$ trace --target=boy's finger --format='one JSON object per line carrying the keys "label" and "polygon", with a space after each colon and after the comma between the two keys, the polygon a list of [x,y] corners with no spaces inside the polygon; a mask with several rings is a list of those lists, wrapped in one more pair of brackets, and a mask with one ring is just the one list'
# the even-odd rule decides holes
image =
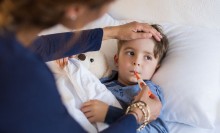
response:
{"label": "boy's finger", "polygon": [[64,61],[63,65],[66,66],[68,63],[68,57],[66,57],[65,59],[64,57]]}
{"label": "boy's finger", "polygon": [[56,63],[61,67],[60,59],[59,59],[55,61],[57,62]]}
{"label": "boy's finger", "polygon": [[64,68],[66,61],[65,63],[65,58],[63,58],[62,61],[62,67]]}
{"label": "boy's finger", "polygon": [[84,106],[90,106],[92,103],[92,101],[88,101],[86,102],[85,102],[81,105]]}
{"label": "boy's finger", "polygon": [[86,118],[92,123],[96,122],[95,121],[95,117],[91,116],[93,117]]}
{"label": "boy's finger", "polygon": [[92,112],[87,112],[83,114],[88,118],[90,118],[94,116]]}
{"label": "boy's finger", "polygon": [[89,106],[85,106],[80,109],[83,113],[90,112],[91,112],[91,107]]}
{"label": "boy's finger", "polygon": [[61,68],[64,68],[63,61],[63,59],[59,59],[59,64]]}

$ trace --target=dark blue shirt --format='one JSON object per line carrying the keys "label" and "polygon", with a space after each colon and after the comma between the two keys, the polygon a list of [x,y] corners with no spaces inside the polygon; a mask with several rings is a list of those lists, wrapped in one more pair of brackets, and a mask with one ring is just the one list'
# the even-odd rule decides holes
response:
{"label": "dark blue shirt", "polygon": [[[96,29],[92,30],[81,32],[80,36],[76,36],[76,34],[70,32],[68,33],[62,33],[39,37],[29,48],[24,47],[21,43],[17,41],[15,34],[12,33],[5,30],[0,30],[0,132],[9,133],[71,133],[75,132],[80,133],[85,131],[69,114],[61,101],[61,97],[58,93],[54,78],[51,72],[45,64],[44,62],[84,52],[100,49],[103,33],[103,29]],[[126,132],[135,132],[135,117],[131,115],[127,115],[107,129],[103,132]]]}

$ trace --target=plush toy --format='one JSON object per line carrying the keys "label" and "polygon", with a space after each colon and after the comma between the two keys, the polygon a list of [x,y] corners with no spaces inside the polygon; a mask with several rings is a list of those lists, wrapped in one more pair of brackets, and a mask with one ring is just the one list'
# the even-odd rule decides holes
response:
{"label": "plush toy", "polygon": [[111,69],[108,64],[105,56],[101,51],[92,51],[94,52],[89,52],[76,55],[74,58],[76,58],[81,61],[82,64],[98,78],[100,79],[101,78],[109,76],[111,73]]}

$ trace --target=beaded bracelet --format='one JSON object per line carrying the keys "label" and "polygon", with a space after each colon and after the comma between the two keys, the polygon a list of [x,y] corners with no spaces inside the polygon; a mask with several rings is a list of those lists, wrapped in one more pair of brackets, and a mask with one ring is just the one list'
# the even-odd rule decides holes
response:
{"label": "beaded bracelet", "polygon": [[[143,129],[149,122],[150,118],[150,108],[149,107],[145,102],[141,101],[136,101],[138,102],[133,103],[129,106],[128,107],[126,111],[126,114],[130,112],[135,112],[131,110],[133,109],[131,108],[136,108],[140,109],[144,116],[144,121],[137,130],[139,131]],[[147,111],[147,114],[144,108],[146,107]]]}
{"label": "beaded bracelet", "polygon": [[144,121],[137,130],[140,131],[149,123],[150,117],[150,109],[148,105],[146,103],[147,114],[147,118],[144,119]]}

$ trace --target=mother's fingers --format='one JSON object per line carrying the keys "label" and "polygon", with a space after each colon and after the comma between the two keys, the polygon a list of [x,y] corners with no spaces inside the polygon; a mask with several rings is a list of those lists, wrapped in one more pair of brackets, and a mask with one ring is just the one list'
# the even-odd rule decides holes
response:
{"label": "mother's fingers", "polygon": [[161,33],[158,31],[152,26],[147,23],[143,23],[133,22],[131,23],[135,25],[134,27],[135,27],[133,30],[133,32],[135,32],[139,34],[140,33],[147,33],[152,35],[150,36],[146,34],[143,35],[146,35],[142,37],[145,38],[149,38],[153,37],[158,41],[160,41],[162,37]]}
{"label": "mother's fingers", "polygon": [[150,98],[148,94],[149,88],[147,85],[143,84],[141,86],[141,90],[137,96],[135,97],[134,102],[141,101],[145,102],[149,107],[151,114],[150,112],[150,117],[149,121],[152,121],[157,119],[157,118],[160,114],[161,108],[162,110],[162,105],[160,99],[152,93],[150,96]]}
{"label": "mother's fingers", "polygon": [[146,23],[142,24],[144,25],[143,28],[143,32],[150,33],[151,33],[154,38],[158,41],[160,41],[162,37],[161,33],[154,28],[150,25]]}
{"label": "mother's fingers", "polygon": [[146,102],[149,98],[148,94],[149,88],[148,86],[143,84],[141,87],[141,90],[136,97],[135,96],[134,102],[137,101],[142,101]]}
{"label": "mother's fingers", "polygon": [[144,32],[135,32],[131,38],[132,39],[137,39],[150,38],[152,37],[152,33],[146,32],[148,33]]}

